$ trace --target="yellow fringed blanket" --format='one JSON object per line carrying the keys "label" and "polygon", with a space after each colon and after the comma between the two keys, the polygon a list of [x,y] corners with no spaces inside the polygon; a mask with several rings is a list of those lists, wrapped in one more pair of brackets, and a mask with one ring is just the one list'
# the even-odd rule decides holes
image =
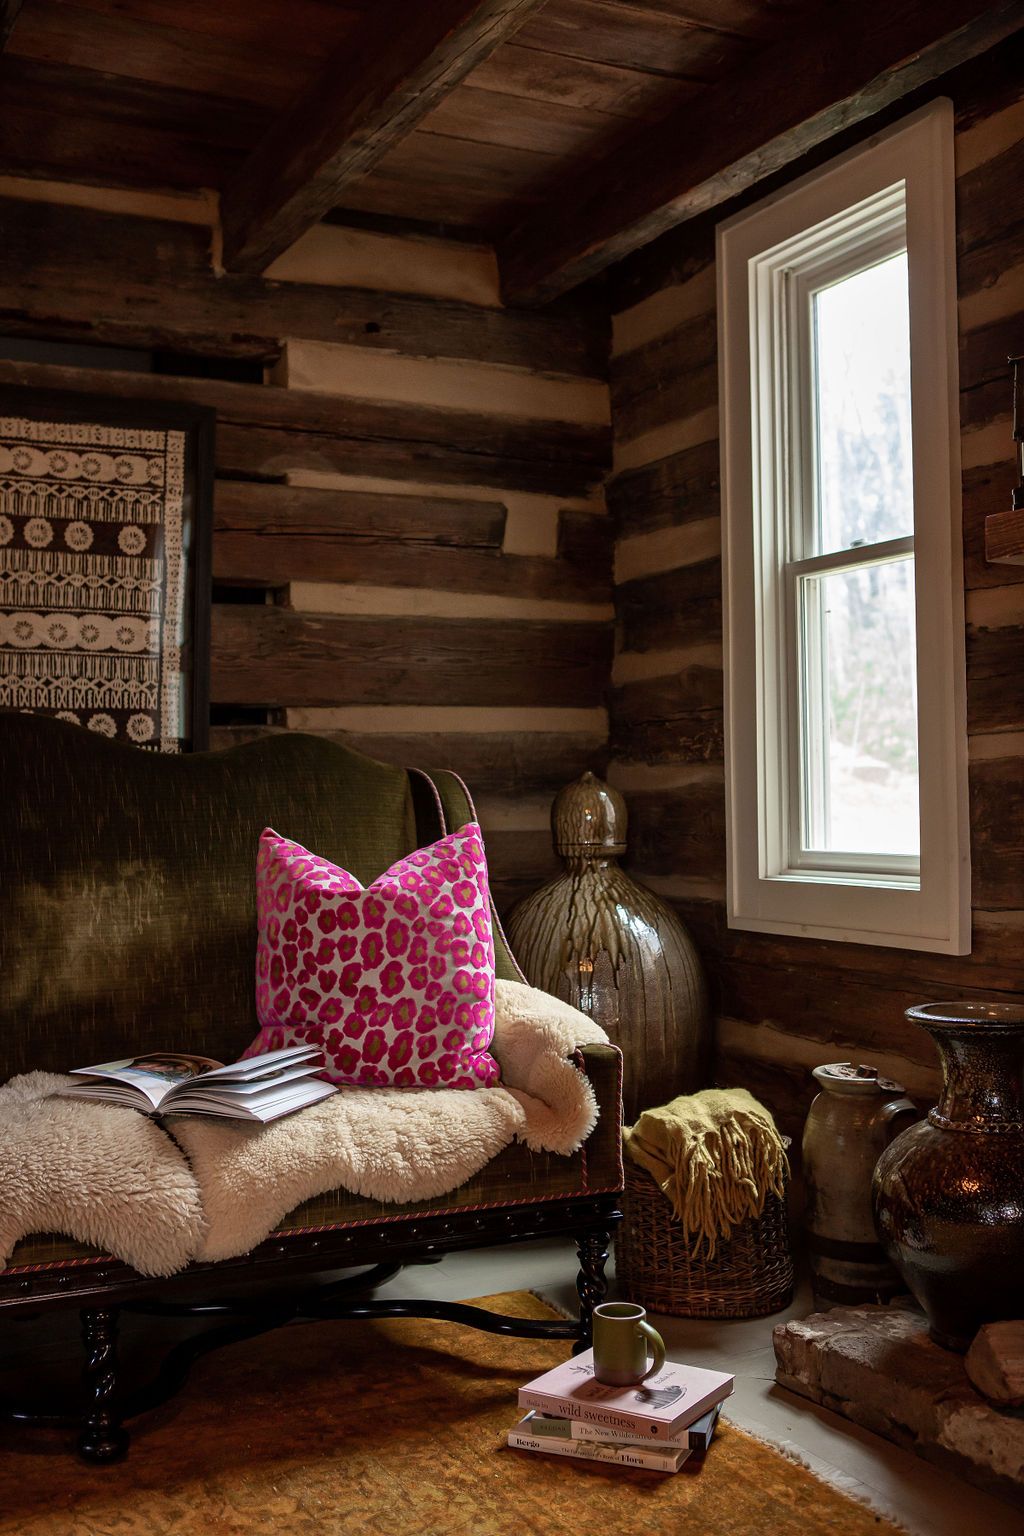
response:
{"label": "yellow fringed blanket", "polygon": [[782,1139],[769,1112],[744,1089],[710,1089],[691,1096],[680,1096],[664,1106],[643,1112],[633,1127],[623,1129],[623,1139],[628,1156],[651,1174],[669,1200],[688,1240],[692,1238],[694,1249],[704,1240],[712,1256],[718,1239],[728,1237],[734,1227],[745,1218],[759,1216],[770,1192],[782,1198],[789,1165]]}

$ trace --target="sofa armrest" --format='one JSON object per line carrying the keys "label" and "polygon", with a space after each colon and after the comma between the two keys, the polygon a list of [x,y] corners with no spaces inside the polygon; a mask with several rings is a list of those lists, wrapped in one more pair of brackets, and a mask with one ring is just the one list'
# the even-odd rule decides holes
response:
{"label": "sofa armrest", "polygon": [[586,1077],[594,1092],[598,1109],[597,1123],[582,1147],[588,1189],[595,1191],[619,1191],[623,1185],[622,1143],[622,1055],[618,1048],[609,1044],[588,1044],[577,1047],[573,1055],[574,1064]]}

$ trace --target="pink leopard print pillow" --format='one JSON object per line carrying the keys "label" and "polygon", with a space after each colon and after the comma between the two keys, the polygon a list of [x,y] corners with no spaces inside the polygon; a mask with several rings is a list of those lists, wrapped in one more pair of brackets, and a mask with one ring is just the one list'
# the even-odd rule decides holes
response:
{"label": "pink leopard print pillow", "polygon": [[258,933],[255,995],[261,1032],[243,1055],[247,1057],[290,1044],[314,1043],[323,1047],[326,1076],[335,1083],[382,1086],[476,1088],[498,1082],[499,1066],[488,1052],[494,1033],[494,956],[486,862],[479,825],[472,823],[395,863],[365,890],[352,875],[268,828],[261,834],[257,863]]}

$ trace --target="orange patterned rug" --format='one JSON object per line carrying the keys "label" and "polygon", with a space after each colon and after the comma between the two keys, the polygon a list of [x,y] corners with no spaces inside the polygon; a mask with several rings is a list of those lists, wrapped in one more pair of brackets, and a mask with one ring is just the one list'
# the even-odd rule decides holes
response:
{"label": "orange patterned rug", "polygon": [[[136,1421],[129,1459],[109,1468],[88,1467],[67,1453],[68,1435],[0,1429],[0,1534],[8,1536],[352,1536],[580,1536],[870,1536],[892,1536],[895,1528],[756,1439],[723,1422],[706,1459],[672,1477],[514,1451],[501,1444],[501,1434],[516,1418],[516,1388],[566,1356],[566,1343],[500,1338],[448,1324],[408,1320],[395,1322],[303,1324],[226,1348],[203,1359],[177,1399]],[[535,1318],[552,1315],[546,1305],[525,1292],[484,1299],[492,1309]]]}

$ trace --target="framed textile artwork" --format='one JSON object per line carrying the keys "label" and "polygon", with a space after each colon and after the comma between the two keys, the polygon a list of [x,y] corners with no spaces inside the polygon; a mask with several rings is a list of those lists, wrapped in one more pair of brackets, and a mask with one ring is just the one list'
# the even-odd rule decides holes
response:
{"label": "framed textile artwork", "polygon": [[208,738],[210,573],[213,412],[190,406],[3,386],[0,390],[0,707],[48,714],[145,748],[174,752],[206,748]]}

